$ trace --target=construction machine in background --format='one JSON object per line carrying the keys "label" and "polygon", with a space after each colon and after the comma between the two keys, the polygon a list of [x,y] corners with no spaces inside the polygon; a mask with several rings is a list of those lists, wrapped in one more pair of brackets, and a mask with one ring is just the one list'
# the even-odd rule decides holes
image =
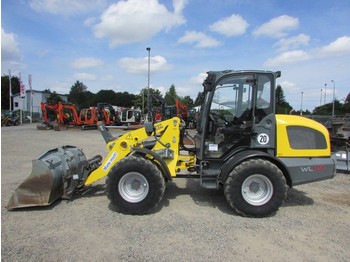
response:
{"label": "construction machine in background", "polygon": [[121,125],[140,125],[142,121],[142,113],[140,109],[128,108],[123,108],[121,114],[121,120],[120,118]]}
{"label": "construction machine in background", "polygon": [[177,99],[175,101],[175,105],[166,105],[164,108],[163,116],[163,120],[169,119],[176,116],[183,120],[185,123],[186,121],[188,116],[187,107],[182,102]]}
{"label": "construction machine in background", "polygon": [[195,108],[191,108],[193,109],[188,110],[188,116],[186,122],[186,124],[187,128],[192,129],[196,129],[197,125],[197,122],[199,113]]}
{"label": "construction machine in background", "polygon": [[118,212],[129,214],[143,214],[151,212],[160,203],[166,189],[166,183],[174,178],[196,178],[202,187],[210,189],[222,189],[229,205],[239,214],[250,217],[265,217],[274,214],[284,202],[288,187],[332,178],[335,174],[335,164],[331,157],[330,142],[328,130],[321,124],[300,116],[283,115],[275,114],[275,90],[276,78],[280,76],[280,72],[262,71],[211,71],[204,82],[203,100],[198,121],[194,147],[184,144],[185,127],[178,116],[156,123],[147,122],[143,127],[123,134],[117,138],[112,136],[103,125],[99,127],[109,153],[103,161],[101,155],[87,159],[80,148],[66,146],[48,151],[33,162],[32,174],[15,191],[8,204],[9,209],[50,204],[60,198],[69,198],[74,192],[82,189],[106,177],[106,193],[111,203]]}
{"label": "construction machine in background", "polygon": [[69,126],[81,126],[83,122],[82,122],[80,118],[77,110],[74,104],[58,102],[57,104],[47,104],[41,101],[41,106],[42,116],[43,120],[41,124],[37,125],[37,129],[41,130],[48,129],[53,129],[57,131],[64,130]]}
{"label": "construction machine in background", "polygon": [[37,125],[37,129],[41,130],[52,129],[53,129],[53,125],[56,121],[57,123],[58,113],[58,104],[49,104],[42,102],[41,103],[42,119],[42,123],[41,123]]}
{"label": "construction machine in background", "polygon": [[350,114],[345,114],[345,117],[339,121],[333,121],[333,128],[335,123],[339,125],[336,129],[335,135],[331,137],[332,151],[332,157],[335,161],[337,170],[348,173],[350,173]]}
{"label": "construction machine in background", "polygon": [[62,129],[62,127],[66,129],[69,126],[81,126],[82,122],[80,118],[77,110],[74,104],[58,102],[58,113],[57,120],[58,120],[55,125],[54,123],[54,128],[57,132],[58,131]]}
{"label": "construction machine in background", "polygon": [[18,126],[20,124],[20,120],[18,114],[13,111],[8,111],[4,114],[2,114],[1,121],[1,126]]}
{"label": "construction machine in background", "polygon": [[180,118],[186,125],[186,127],[193,128],[194,124],[194,118],[190,117],[189,113],[188,112],[187,106],[178,99],[175,99],[175,105],[167,105],[164,99],[163,98],[152,94],[152,99],[154,99],[161,104],[159,108],[153,108],[154,111],[152,115],[154,116],[154,121],[157,122],[175,117],[176,116]]}
{"label": "construction machine in background", "polygon": [[79,117],[81,121],[81,128],[82,130],[89,129],[97,129],[98,121],[98,111],[96,107],[89,107],[91,108],[87,108],[80,110]]}
{"label": "construction machine in background", "polygon": [[99,120],[101,120],[105,123],[104,124],[108,126],[113,125],[120,125],[121,123],[120,117],[116,111],[111,104],[107,103],[98,103],[97,105],[99,116]]}
{"label": "construction machine in background", "polygon": [[65,130],[69,127],[74,126],[80,127],[82,130],[93,129],[97,129],[98,121],[102,121],[107,126],[120,124],[120,120],[115,111],[112,105],[107,103],[98,103],[96,107],[93,107],[82,109],[79,113],[74,104],[58,102],[57,104],[47,104],[42,102],[41,104],[42,116],[43,120],[41,124],[37,125],[37,129],[53,129],[57,131]]}

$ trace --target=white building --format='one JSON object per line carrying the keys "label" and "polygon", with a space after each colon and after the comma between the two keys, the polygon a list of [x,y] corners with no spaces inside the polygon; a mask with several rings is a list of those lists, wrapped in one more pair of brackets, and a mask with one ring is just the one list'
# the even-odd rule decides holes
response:
{"label": "white building", "polygon": [[[30,111],[34,113],[39,113],[41,116],[41,110],[40,106],[41,102],[42,102],[46,103],[48,98],[49,98],[52,93],[50,92],[44,91],[40,91],[32,90],[32,95],[30,95],[30,90],[26,90],[25,93],[25,97],[21,99],[20,93],[13,95],[13,110],[18,110],[20,109],[26,111]],[[67,102],[68,100],[68,95],[58,94],[57,95],[61,97],[63,101]]]}

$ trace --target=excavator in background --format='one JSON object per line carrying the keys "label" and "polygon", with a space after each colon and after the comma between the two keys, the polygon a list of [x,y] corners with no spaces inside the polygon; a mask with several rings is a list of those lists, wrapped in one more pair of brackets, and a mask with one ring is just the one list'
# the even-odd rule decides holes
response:
{"label": "excavator in background", "polygon": [[116,111],[111,104],[107,103],[98,103],[97,106],[99,116],[99,120],[102,120],[107,126],[114,125],[120,125],[121,123],[120,117]]}
{"label": "excavator in background", "polygon": [[135,215],[149,213],[158,205],[164,195],[166,183],[174,178],[196,178],[204,189],[222,189],[227,202],[239,215],[250,217],[264,217],[273,215],[283,203],[287,195],[288,187],[329,179],[335,175],[335,163],[331,156],[329,132],[325,126],[313,120],[300,116],[275,114],[275,96],[276,78],[280,77],[281,72],[257,70],[210,71],[203,84],[203,97],[194,145],[190,147],[185,144],[183,139],[186,129],[178,116],[157,123],[147,122],[141,128],[127,132],[115,138],[104,125],[98,127],[105,141],[108,154],[104,160],[99,154],[87,160],[81,149],[73,146],[64,146],[48,151],[33,161],[32,173],[14,192],[7,206],[8,209],[49,205],[59,198],[68,199],[75,193],[83,192],[84,188],[105,178],[107,196],[115,210],[122,213]]}
{"label": "excavator in background", "polygon": [[[62,124],[66,126],[71,126],[69,125],[76,126],[80,126],[82,123],[77,110],[74,104],[58,102],[58,124]],[[54,125],[54,129],[56,130],[55,127]]]}
{"label": "excavator in background", "polygon": [[79,126],[82,130],[91,129],[96,129],[99,121],[103,121],[105,125],[109,126],[110,125],[120,124],[120,121],[112,105],[105,103],[98,103],[96,107],[87,108],[81,110],[79,114],[74,104],[58,102],[59,103],[51,105],[42,102],[41,107],[43,120],[42,124],[37,125],[37,128],[42,130],[47,129],[53,129],[57,131],[66,129],[70,126]]}
{"label": "excavator in background", "polygon": [[175,100],[175,105],[166,105],[166,104],[165,100],[161,97],[152,94],[152,98],[159,102],[161,107],[155,108],[154,107],[154,111],[152,115],[154,116],[154,122],[158,122],[160,121],[169,119],[177,116],[178,117],[187,124],[185,126],[191,128],[193,125],[193,119],[189,117],[187,106],[178,99]]}
{"label": "excavator in background", "polygon": [[87,108],[80,110],[79,117],[81,121],[81,129],[84,130],[89,128],[90,129],[97,129],[98,121],[98,111],[96,107],[90,107],[92,108]]}
{"label": "excavator in background", "polygon": [[37,125],[37,129],[42,130],[53,129],[53,125],[56,121],[57,123],[58,111],[58,104],[49,104],[42,102],[41,103],[42,119],[42,123],[41,123]]}
{"label": "excavator in background", "polygon": [[176,116],[186,122],[188,115],[187,108],[182,102],[177,99],[175,101],[175,105],[166,105],[164,109],[163,116],[163,120],[169,119]]}
{"label": "excavator in background", "polygon": [[58,102],[57,104],[48,104],[41,102],[42,116],[43,120],[42,124],[37,125],[37,129],[43,130],[46,129],[53,129],[57,131],[67,129],[68,126],[80,126],[82,123],[74,104]]}
{"label": "excavator in background", "polygon": [[128,108],[123,108],[121,114],[121,120],[120,118],[121,125],[140,125],[142,122],[142,113],[140,109]]}
{"label": "excavator in background", "polygon": [[165,106],[163,110],[163,115],[164,115],[163,119],[169,119],[176,116],[180,118],[185,124],[188,129],[191,129],[196,128],[197,122],[196,115],[196,111],[197,110],[193,109],[188,110],[187,106],[178,99],[175,100],[175,105]]}

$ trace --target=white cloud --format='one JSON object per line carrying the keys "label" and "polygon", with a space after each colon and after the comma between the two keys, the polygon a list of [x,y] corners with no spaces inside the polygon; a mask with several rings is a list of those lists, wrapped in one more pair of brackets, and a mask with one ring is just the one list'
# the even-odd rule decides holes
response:
{"label": "white cloud", "polygon": [[323,47],[318,50],[320,55],[323,56],[339,56],[343,55],[350,54],[350,36],[342,36],[344,37],[340,37],[333,42],[328,45]]}
{"label": "white cloud", "polygon": [[114,79],[113,75],[109,74],[102,76],[100,78],[101,81],[112,81]]}
{"label": "white cloud", "polygon": [[188,2],[187,0],[173,0],[174,13],[177,14],[181,15],[184,9]]}
{"label": "white cloud", "polygon": [[52,92],[54,91],[60,94],[67,94],[69,93],[72,86],[73,79],[68,78],[64,78],[53,82],[47,85],[45,85],[48,90],[49,88]]}
{"label": "white cloud", "polygon": [[165,95],[168,90],[169,89],[163,86],[155,87],[151,85],[150,87],[156,90],[159,90],[164,97]]}
{"label": "white cloud", "polygon": [[[125,70],[130,73],[142,74],[148,72],[148,57],[140,58],[134,58],[127,57],[120,59],[118,62],[119,66]],[[169,70],[172,66],[167,63],[167,61],[164,57],[160,56],[153,56],[155,57],[150,57],[150,71],[153,72],[157,72]]]}
{"label": "white cloud", "polygon": [[205,72],[201,72],[203,73],[200,73],[196,76],[195,76],[190,79],[191,83],[196,84],[197,84],[201,85],[206,78],[207,77],[207,73]]}
{"label": "white cloud", "polygon": [[229,37],[243,35],[246,31],[249,26],[249,24],[239,15],[231,15],[233,16],[223,18],[213,24],[209,26],[210,30],[224,35]]}
{"label": "white cloud", "polygon": [[267,36],[277,38],[287,35],[287,31],[289,31],[295,29],[299,26],[299,19],[297,18],[285,15],[281,15],[283,16],[276,17],[265,23],[260,26],[253,31],[253,35],[258,36]]}
{"label": "white cloud", "polygon": [[301,46],[307,46],[309,43],[311,38],[310,37],[310,36],[304,34],[300,34],[298,35],[293,37],[287,38],[283,38],[278,41],[274,46],[276,46],[277,47],[279,51],[285,51],[287,50],[299,48]]}
{"label": "white cloud", "polygon": [[293,51],[288,51],[281,54],[274,58],[269,59],[263,64],[266,66],[270,67],[277,66],[299,62],[308,60],[311,58],[309,54],[302,50],[297,50]]}
{"label": "white cloud", "polygon": [[[301,50],[286,51],[273,58],[268,59],[264,64],[266,66],[279,66],[281,65],[295,63],[312,59],[316,59],[318,58],[336,56],[336,57],[350,54],[350,36],[344,36],[338,38],[333,42],[328,45],[324,46],[320,48],[315,48],[308,52]],[[282,39],[275,44],[275,46],[280,46],[279,51],[282,51],[303,45],[308,45],[310,38],[309,36],[302,34],[298,35],[298,36],[285,39]]]}
{"label": "white cloud", "polygon": [[19,46],[16,38],[18,37],[15,34],[11,33],[6,33],[2,27],[1,29],[1,59],[6,61],[19,60],[20,60],[21,55],[20,54]]}
{"label": "white cloud", "polygon": [[90,17],[86,19],[85,18],[84,25],[87,26],[91,26],[95,24],[97,20],[97,18],[95,17]]}
{"label": "white cloud", "polygon": [[174,13],[170,12],[164,5],[159,3],[158,0],[129,0],[127,1],[119,1],[118,3],[110,5],[108,9],[101,15],[101,22],[94,26],[94,33],[97,38],[108,38],[112,47],[124,44],[141,42],[149,39],[158,33],[164,30],[168,30],[175,26],[185,23],[185,19],[182,14],[183,9],[187,2],[183,0],[174,0]]}
{"label": "white cloud", "polygon": [[195,46],[199,48],[206,48],[215,47],[220,45],[220,42],[213,38],[201,32],[191,31],[186,31],[184,35],[178,39],[178,43],[191,43],[189,44],[195,43]]}
{"label": "white cloud", "polygon": [[80,81],[89,80],[96,80],[97,78],[94,74],[84,73],[76,73],[75,75],[74,73],[74,78]]}
{"label": "white cloud", "polygon": [[276,83],[281,86],[283,90],[284,91],[288,93],[296,93],[296,92],[298,93],[300,89],[295,83],[287,81],[283,81],[280,83]]}
{"label": "white cloud", "polygon": [[47,13],[58,15],[63,15],[67,16],[80,14],[96,10],[101,8],[106,5],[106,0],[30,0],[29,4],[32,9],[38,12],[42,12]]}
{"label": "white cloud", "polygon": [[103,65],[103,64],[102,60],[96,58],[90,57],[81,57],[83,58],[79,58],[74,61],[73,60],[72,67],[75,68],[86,68],[97,67]]}
{"label": "white cloud", "polygon": [[23,69],[27,67],[23,64],[22,57],[16,35],[12,33],[6,33],[1,27],[1,72],[4,73],[8,74],[7,73],[9,69],[14,73],[14,72],[23,70]]}

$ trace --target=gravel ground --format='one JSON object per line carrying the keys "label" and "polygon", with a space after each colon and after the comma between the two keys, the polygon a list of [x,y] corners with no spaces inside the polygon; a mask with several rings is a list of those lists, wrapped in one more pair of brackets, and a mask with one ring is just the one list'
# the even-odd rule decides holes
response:
{"label": "gravel ground", "polygon": [[[167,184],[165,195],[158,208],[152,214],[141,216],[122,215],[113,211],[106,196],[103,178],[81,195],[77,195],[70,201],[58,201],[50,207],[25,209],[9,212],[5,207],[13,191],[31,172],[31,160],[47,150],[62,145],[74,145],[82,148],[88,158],[98,154],[105,156],[107,152],[103,139],[97,130],[84,131],[72,130],[58,132],[51,130],[39,131],[33,123],[16,127],[1,127],[1,134],[1,257],[1,261],[350,261],[350,175],[338,173],[334,179],[301,186],[289,190],[286,202],[274,216],[259,219],[245,218],[236,214],[227,204],[222,191],[216,191],[200,188],[198,180],[178,178]],[[112,130],[114,136],[123,131]]]}

